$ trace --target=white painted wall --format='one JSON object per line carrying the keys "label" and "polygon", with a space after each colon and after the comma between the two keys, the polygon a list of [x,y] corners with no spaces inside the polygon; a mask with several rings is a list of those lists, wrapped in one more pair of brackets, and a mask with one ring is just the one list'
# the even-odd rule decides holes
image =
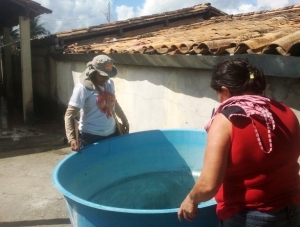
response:
{"label": "white painted wall", "polygon": [[56,62],[56,77],[57,75],[56,82],[56,95],[57,93],[58,102],[67,105],[72,94],[72,91],[74,86],[72,74],[72,71],[76,71],[81,72],[85,70],[86,64],[87,63],[79,62]]}
{"label": "white painted wall", "polygon": [[129,120],[132,131],[140,131],[154,129],[185,128],[203,128],[211,115],[213,107],[217,105],[216,100],[212,100],[217,97],[209,87],[209,71],[185,69],[161,68],[145,67],[123,66],[118,67],[118,76],[114,79],[117,92],[117,99],[126,113]]}
{"label": "white painted wall", "polygon": [[[213,108],[218,106],[217,97],[215,93],[210,87],[210,70],[176,68],[117,65],[118,73],[117,77],[113,78],[115,85],[117,98],[129,121],[130,125],[130,131],[134,132],[155,129],[188,128],[192,128],[196,129],[203,128],[209,119]],[[295,79],[274,77],[270,77],[270,83],[268,87],[266,95],[280,101],[292,106],[300,120],[300,94],[298,90],[300,83],[300,79]],[[57,62],[57,92],[60,102],[67,105],[72,92],[73,86],[72,71],[82,72],[86,68],[86,63],[76,62]],[[278,89],[284,89],[280,92]]]}

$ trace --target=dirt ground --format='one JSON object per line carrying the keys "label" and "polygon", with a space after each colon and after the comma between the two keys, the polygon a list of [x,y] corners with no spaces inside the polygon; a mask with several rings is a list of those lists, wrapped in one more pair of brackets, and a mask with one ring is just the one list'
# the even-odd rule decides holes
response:
{"label": "dirt ground", "polygon": [[62,226],[71,226],[68,216],[65,202],[62,196],[52,184],[51,176],[54,168],[61,160],[71,153],[69,146],[64,143],[64,130],[62,125],[54,123],[29,127],[23,127],[0,131],[0,212],[0,227],[41,226],[61,227]]}

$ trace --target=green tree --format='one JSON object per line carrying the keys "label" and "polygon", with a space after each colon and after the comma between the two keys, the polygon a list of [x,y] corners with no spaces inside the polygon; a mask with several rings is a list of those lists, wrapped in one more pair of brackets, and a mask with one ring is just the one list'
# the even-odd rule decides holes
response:
{"label": "green tree", "polygon": [[[44,28],[44,23],[39,23],[40,17],[41,16],[39,16],[32,19],[30,19],[30,37],[31,39],[38,38],[42,36],[46,36],[50,35],[50,32]],[[12,42],[16,42],[20,40],[20,38],[19,25],[12,30],[10,35],[11,41]],[[3,45],[3,37],[1,33],[0,34],[0,45]]]}
{"label": "green tree", "polygon": [[[18,27],[14,27],[10,34],[10,42],[15,42],[19,41],[20,38],[19,29]],[[0,31],[0,45],[4,45],[3,42],[3,35]]]}
{"label": "green tree", "polygon": [[20,39],[19,28],[20,27],[16,27],[11,31],[10,36],[11,40],[14,42],[19,40]]}
{"label": "green tree", "polygon": [[[33,39],[38,38],[42,36],[47,36],[51,33],[44,28],[44,23],[39,23],[40,16],[30,19],[30,38]],[[20,40],[20,33],[19,26],[17,26],[13,28],[10,34],[10,38],[11,46],[13,53],[18,53],[19,46],[20,45],[15,43],[18,43]],[[0,30],[0,46],[2,46],[4,45],[3,40],[3,33],[2,35]]]}
{"label": "green tree", "polygon": [[39,23],[40,17],[39,15],[38,17],[36,17],[30,20],[30,36],[32,39],[41,37],[42,36],[46,36],[50,35],[50,32],[44,28],[44,23]]}

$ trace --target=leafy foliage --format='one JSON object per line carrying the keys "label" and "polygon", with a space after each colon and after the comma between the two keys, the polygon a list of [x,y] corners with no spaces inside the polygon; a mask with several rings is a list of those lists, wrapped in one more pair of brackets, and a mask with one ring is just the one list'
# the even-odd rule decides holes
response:
{"label": "leafy foliage", "polygon": [[40,17],[39,15],[38,17],[36,17],[30,20],[30,36],[32,39],[41,37],[42,36],[46,36],[50,35],[50,32],[44,28],[44,23],[39,23]]}
{"label": "leafy foliage", "polygon": [[[32,19],[30,19],[30,38],[33,39],[41,37],[50,35],[50,32],[44,28],[44,23],[39,23],[40,17],[41,16],[39,16]],[[20,35],[19,26],[17,26],[11,31],[10,36],[11,42],[15,42],[20,40]],[[3,37],[1,33],[0,34],[0,45],[3,45]]]}

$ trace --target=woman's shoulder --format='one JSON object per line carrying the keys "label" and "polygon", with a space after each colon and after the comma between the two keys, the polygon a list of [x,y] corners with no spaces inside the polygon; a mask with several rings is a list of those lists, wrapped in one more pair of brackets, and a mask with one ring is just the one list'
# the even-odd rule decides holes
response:
{"label": "woman's shoulder", "polygon": [[110,79],[106,82],[107,86],[112,86],[113,88],[114,84],[114,81],[111,79]]}
{"label": "woman's shoulder", "polygon": [[114,93],[114,83],[112,79],[110,79],[106,82],[105,86],[105,90],[109,91],[113,93]]}
{"label": "woman's shoulder", "polygon": [[87,95],[91,94],[95,92],[95,90],[92,90],[84,86],[83,84],[79,83],[77,84],[76,84],[73,90],[73,93],[78,94],[83,94]]}
{"label": "woman's shoulder", "polygon": [[285,117],[289,116],[289,118],[292,117],[298,118],[297,117],[294,111],[287,105],[283,103],[273,100],[272,99],[270,103],[271,105],[271,109],[272,113],[277,115],[280,116],[285,116]]}
{"label": "woman's shoulder", "polygon": [[238,106],[230,106],[228,107],[227,107],[220,111],[220,113],[221,113],[227,118],[229,118],[230,115],[235,114],[240,115],[244,115],[246,114],[244,110],[242,110],[244,109]]}
{"label": "woman's shoulder", "polygon": [[280,110],[285,111],[291,108],[285,104],[275,100],[271,99],[270,100],[271,108],[276,108]]}

